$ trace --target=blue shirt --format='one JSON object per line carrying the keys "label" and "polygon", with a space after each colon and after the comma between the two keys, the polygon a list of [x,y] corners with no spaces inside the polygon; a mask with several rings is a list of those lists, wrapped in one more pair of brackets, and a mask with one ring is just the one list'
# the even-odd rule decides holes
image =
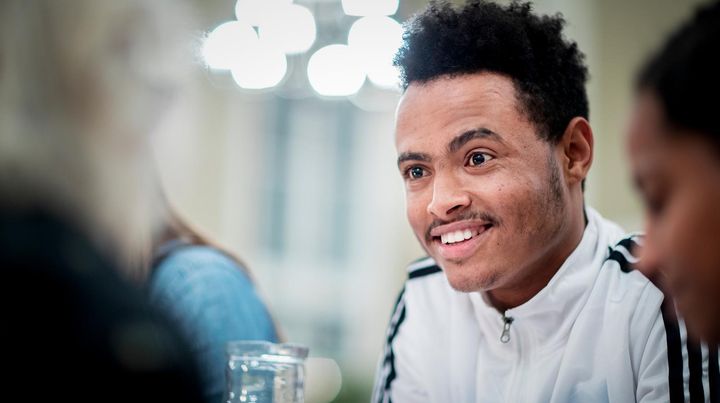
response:
{"label": "blue shirt", "polygon": [[151,301],[166,311],[177,323],[185,334],[198,361],[204,382],[206,395],[210,401],[220,401],[225,390],[226,342],[240,339],[278,341],[275,328],[266,308],[247,275],[235,261],[213,247],[189,245],[178,247],[158,264],[149,285]]}

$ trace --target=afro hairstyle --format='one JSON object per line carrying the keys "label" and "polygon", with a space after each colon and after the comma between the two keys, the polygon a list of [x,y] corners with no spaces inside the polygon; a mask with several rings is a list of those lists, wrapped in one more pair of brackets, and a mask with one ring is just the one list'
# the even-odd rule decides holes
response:
{"label": "afro hairstyle", "polygon": [[577,44],[564,38],[562,32],[565,22],[562,15],[542,16],[534,14],[530,3],[512,2],[508,7],[484,0],[470,0],[463,6],[454,6],[444,1],[432,1],[426,9],[413,17],[405,26],[403,45],[395,56],[395,65],[400,69],[402,86],[405,90],[413,83],[423,84],[438,78],[448,78],[484,72],[496,73],[512,79],[516,90],[520,109],[537,128],[539,137],[555,144],[561,139],[569,122],[576,117],[590,118],[585,86],[588,76],[583,54],[579,51]]}

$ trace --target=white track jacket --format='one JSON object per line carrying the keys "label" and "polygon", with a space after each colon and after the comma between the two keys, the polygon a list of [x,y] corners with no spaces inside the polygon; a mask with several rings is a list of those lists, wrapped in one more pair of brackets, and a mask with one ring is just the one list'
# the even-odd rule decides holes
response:
{"label": "white track jacket", "polygon": [[398,300],[388,328],[386,343],[377,374],[373,401],[380,403],[441,403],[486,402],[528,403],[537,402],[699,402],[718,398],[719,386],[717,349],[688,342],[684,324],[676,320],[660,291],[640,273],[632,270],[631,246],[639,237],[625,235],[618,226],[604,219],[593,209],[586,210],[588,221],[582,240],[544,289],[523,305],[500,313],[488,304],[481,293],[462,293],[451,288],[444,273],[430,257],[410,265],[408,278]]}

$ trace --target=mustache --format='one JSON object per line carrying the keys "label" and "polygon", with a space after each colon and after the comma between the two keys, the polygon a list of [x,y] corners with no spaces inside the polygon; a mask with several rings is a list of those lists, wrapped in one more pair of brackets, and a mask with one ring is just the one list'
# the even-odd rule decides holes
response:
{"label": "mustache", "polygon": [[487,212],[464,212],[455,217],[453,220],[441,220],[437,219],[432,222],[428,227],[425,234],[425,238],[428,243],[432,241],[431,231],[435,228],[439,226],[453,223],[463,221],[467,221],[480,220],[486,222],[491,225],[495,226],[499,224],[500,220],[495,216]]}

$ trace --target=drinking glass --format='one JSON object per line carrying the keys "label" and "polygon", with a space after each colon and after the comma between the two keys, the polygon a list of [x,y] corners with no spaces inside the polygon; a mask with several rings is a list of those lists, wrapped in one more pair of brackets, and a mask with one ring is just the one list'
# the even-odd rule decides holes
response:
{"label": "drinking glass", "polygon": [[279,344],[263,341],[233,341],[226,344],[227,363],[226,370],[227,389],[223,403],[304,403],[304,381],[305,373],[304,362],[308,354],[308,348],[301,345],[289,343]]}

